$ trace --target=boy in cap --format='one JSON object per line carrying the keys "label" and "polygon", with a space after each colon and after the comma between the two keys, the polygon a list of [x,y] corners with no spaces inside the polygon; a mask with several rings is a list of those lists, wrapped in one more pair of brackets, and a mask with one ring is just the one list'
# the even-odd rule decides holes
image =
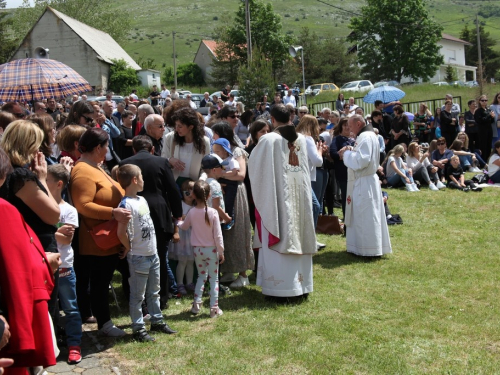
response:
{"label": "boy in cap", "polygon": [[236,176],[240,168],[238,161],[234,158],[231,150],[229,141],[224,138],[220,138],[215,140],[212,147],[214,153],[223,160],[223,165],[226,166],[226,171],[222,173],[222,178],[219,179],[219,183],[223,183],[225,185],[224,192],[224,199],[226,211],[233,219],[229,222],[222,225],[222,229],[229,230],[234,226],[234,204],[237,192],[238,182],[230,180],[224,177],[229,177]]}

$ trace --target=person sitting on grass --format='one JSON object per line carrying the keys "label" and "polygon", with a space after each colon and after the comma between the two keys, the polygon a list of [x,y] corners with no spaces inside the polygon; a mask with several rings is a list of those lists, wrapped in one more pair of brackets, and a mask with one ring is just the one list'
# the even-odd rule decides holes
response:
{"label": "person sitting on grass", "polygon": [[[462,143],[462,151],[465,151],[469,153],[473,153],[475,156],[475,168],[474,166],[472,170],[469,171],[474,172],[478,173],[482,171],[477,168],[477,167],[481,168],[485,168],[486,163],[482,158],[480,152],[480,150],[472,150],[470,149],[470,145],[469,138],[466,132],[459,132],[457,136],[456,140],[460,140]],[[472,154],[469,159],[472,160]],[[461,163],[462,165],[462,160]]]}
{"label": "person sitting on grass", "polygon": [[421,147],[415,141],[409,144],[408,155],[406,161],[407,165],[412,171],[414,180],[420,181],[421,184],[426,183],[429,187],[430,190],[435,191],[446,187],[439,179],[437,172],[437,168],[430,163],[428,159],[428,152],[421,153]]}
{"label": "person sitting on grass", "polygon": [[469,152],[463,150],[463,143],[460,139],[455,139],[450,147],[450,150],[453,151],[454,155],[457,155],[459,158],[461,166],[464,171],[475,172],[480,172],[480,170],[472,166],[476,161],[476,157],[474,153]]}
{"label": "person sitting on grass", "polygon": [[460,161],[458,155],[453,155],[450,160],[450,164],[447,166],[446,173],[446,178],[448,182],[448,187],[452,189],[457,189],[466,192],[471,191],[469,190],[480,192],[478,191],[482,191],[482,188],[476,186],[473,181],[469,180],[465,180],[464,175],[464,171],[460,165]]}
{"label": "person sitting on grass", "polygon": [[489,160],[488,167],[489,179],[494,183],[500,183],[500,140],[496,141],[494,145],[494,149],[491,156]]}
{"label": "person sitting on grass", "polygon": [[386,173],[388,186],[395,187],[403,186],[402,184],[406,185],[406,190],[410,192],[415,192],[419,190],[414,182],[411,169],[408,169],[403,161],[402,156],[404,152],[404,149],[402,145],[396,145],[388,154],[384,163],[386,166]]}
{"label": "person sitting on grass", "polygon": [[453,151],[446,148],[446,140],[443,136],[437,139],[437,149],[432,152],[431,157],[431,161],[432,165],[438,167],[438,175],[442,181],[440,182],[445,182],[445,178],[446,168],[449,163],[450,159],[453,155]]}
{"label": "person sitting on grass", "polygon": [[140,342],[155,341],[155,338],[150,336],[146,330],[141,306],[142,301],[146,298],[151,324],[150,330],[168,334],[177,333],[163,321],[163,317],[160,307],[160,264],[157,251],[155,229],[151,218],[148,203],[143,197],[136,194],[143,191],[144,185],[141,170],[137,165],[125,164],[117,170],[117,180],[125,191],[125,196],[118,207],[130,210],[132,218],[127,225],[119,221],[117,232],[119,238],[125,249],[119,256],[123,259],[126,255],[130,270],[130,300],[129,305],[134,339]]}

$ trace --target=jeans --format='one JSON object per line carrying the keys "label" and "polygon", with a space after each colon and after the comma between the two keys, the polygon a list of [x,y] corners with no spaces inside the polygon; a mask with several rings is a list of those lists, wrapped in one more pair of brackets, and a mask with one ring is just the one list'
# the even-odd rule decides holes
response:
{"label": "jeans", "polygon": [[158,255],[144,256],[127,254],[127,260],[129,264],[130,274],[129,282],[131,292],[129,306],[133,332],[137,332],[145,326],[141,307],[143,299],[146,298],[149,313],[151,316],[151,324],[163,322],[163,317],[160,308],[160,298],[159,294],[160,288],[160,264]]}
{"label": "jeans", "polygon": [[311,181],[311,185],[320,206],[320,214],[323,210],[323,203],[326,189],[328,182],[328,170],[321,168],[316,168],[316,181]]}
{"label": "jeans", "polygon": [[[405,185],[406,185],[406,181],[403,177],[396,173],[396,174],[392,176],[387,178],[388,185],[394,187],[402,186],[401,182],[402,183]],[[410,184],[414,183],[413,177],[410,176],[408,171],[404,170],[405,175],[409,178],[410,182]]]}
{"label": "jeans", "polygon": [[67,339],[67,346],[80,346],[82,335],[82,321],[78,307],[76,293],[76,277],[73,268],[61,268],[59,278],[59,289],[58,293],[61,306],[65,314],[65,327]]}
{"label": "jeans", "polygon": [[316,197],[314,190],[313,189],[311,190],[312,194],[312,206],[313,212],[314,228],[316,229],[318,218],[321,211],[321,207]]}
{"label": "jeans", "polygon": [[490,179],[495,183],[500,183],[500,170],[499,170],[493,174],[494,175],[489,176],[489,180]]}
{"label": "jeans", "polygon": [[459,155],[460,164],[463,170],[466,171],[472,166],[472,156],[468,155]]}

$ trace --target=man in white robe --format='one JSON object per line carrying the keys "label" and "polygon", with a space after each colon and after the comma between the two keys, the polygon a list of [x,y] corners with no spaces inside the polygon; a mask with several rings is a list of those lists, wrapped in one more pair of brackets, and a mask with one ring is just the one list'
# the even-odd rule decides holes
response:
{"label": "man in white robe", "polygon": [[391,253],[392,251],[379,179],[376,173],[379,162],[380,148],[377,137],[370,126],[366,125],[362,115],[353,115],[348,122],[350,131],[357,136],[354,148],[348,145],[339,151],[339,155],[348,169],[348,182],[346,203],[345,222],[347,229],[346,243],[348,252],[361,256],[379,256]]}
{"label": "man in white robe", "polygon": [[248,168],[256,210],[256,243],[262,242],[259,254],[257,274],[257,285],[261,286],[263,295],[277,297],[288,297],[305,296],[313,290],[312,255],[317,252],[312,210],[312,197],[305,138],[295,132],[294,126],[289,124],[289,112],[283,104],[276,104],[271,111],[271,119],[277,131],[262,136],[250,156]]}

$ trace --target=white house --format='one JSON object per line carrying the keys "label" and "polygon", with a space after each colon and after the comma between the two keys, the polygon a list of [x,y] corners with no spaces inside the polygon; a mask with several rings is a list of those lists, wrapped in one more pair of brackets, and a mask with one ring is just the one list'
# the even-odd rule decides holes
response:
{"label": "white house", "polygon": [[25,37],[11,58],[12,60],[30,57],[37,58],[35,50],[39,47],[49,50],[49,57],[65,64],[72,68],[88,81],[96,93],[107,90],[109,77],[109,68],[113,64],[112,59],[124,59],[130,67],[137,71],[142,69],[109,34],[78,21],[48,6],[45,11]]}
{"label": "white house", "polygon": [[142,69],[137,72],[137,75],[141,82],[141,85],[145,87],[151,88],[153,85],[157,85],[158,89],[160,87],[161,73],[160,71],[152,69]]}
{"label": "white house", "polygon": [[203,78],[206,83],[210,80],[210,74],[212,69],[211,65],[213,61],[217,58],[216,54],[217,42],[212,40],[202,40],[196,54],[193,62],[199,66],[202,72]]}

